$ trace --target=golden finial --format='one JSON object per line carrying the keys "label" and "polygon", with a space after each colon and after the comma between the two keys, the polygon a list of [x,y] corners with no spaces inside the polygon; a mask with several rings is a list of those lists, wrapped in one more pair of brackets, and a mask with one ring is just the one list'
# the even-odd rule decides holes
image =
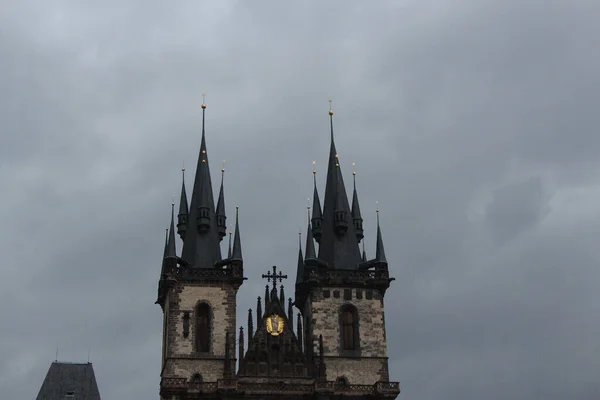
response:
{"label": "golden finial", "polygon": [[185,163],[183,159],[182,162],[182,169],[181,167],[182,172],[185,172]]}
{"label": "golden finial", "polygon": [[329,100],[330,105],[329,114],[331,117],[333,114],[332,105],[331,107],[332,100]]}
{"label": "golden finial", "polygon": [[316,161],[313,160],[312,162],[313,166],[313,174],[316,174],[316,166],[315,168]]}
{"label": "golden finial", "polygon": [[239,206],[236,206],[236,210],[240,209],[239,208]]}
{"label": "golden finial", "polygon": [[202,109],[206,109],[205,99],[206,95],[205,93],[202,93],[203,101],[202,105]]}
{"label": "golden finial", "polygon": [[222,163],[222,167],[221,171],[224,172],[225,172],[225,162],[226,162],[224,159]]}
{"label": "golden finial", "polygon": [[[354,167],[353,174],[355,177],[356,173],[355,168]],[[356,163],[354,162],[353,161],[352,166],[355,167]]]}
{"label": "golden finial", "polygon": [[376,212],[378,215],[380,211],[379,208],[379,204],[377,200],[376,203]]}
{"label": "golden finial", "polygon": [[175,204],[175,196],[173,193],[172,198],[172,203],[171,203],[173,207]]}

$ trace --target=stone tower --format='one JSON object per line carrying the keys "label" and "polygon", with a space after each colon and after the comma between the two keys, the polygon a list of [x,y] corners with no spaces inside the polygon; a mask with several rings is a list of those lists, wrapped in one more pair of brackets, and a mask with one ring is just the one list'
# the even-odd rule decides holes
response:
{"label": "stone tower", "polygon": [[[285,298],[283,282],[287,277],[273,265],[273,271],[261,276],[267,279],[264,296],[258,297],[254,319],[252,309],[248,310],[247,330],[241,327],[236,341],[236,295],[243,281],[243,264],[237,210],[233,246],[230,234],[228,258],[221,258],[220,242],[226,235],[223,180],[215,209],[206,150],[204,123],[206,107],[203,103],[202,140],[190,206],[183,184],[176,226],[174,203],[166,239],[157,300],[163,311],[163,349],[160,394],[162,400],[213,399],[395,399],[399,393],[399,383],[389,382],[383,302],[383,297],[392,280],[389,276],[378,220],[376,258],[369,261],[360,253],[359,244],[363,237],[362,219],[355,186],[351,208],[349,204],[333,139],[333,124],[331,111],[331,145],[324,205],[322,210],[315,183],[313,214],[309,219],[305,255],[299,248],[294,301]],[[183,242],[181,257],[176,256],[175,227]],[[294,304],[300,312],[294,319]],[[318,257],[315,249],[315,239],[319,246]]]}
{"label": "stone tower", "polygon": [[[379,212],[377,223],[376,257],[367,261],[364,249],[361,257],[359,244],[363,238],[363,222],[358,201],[355,178],[352,205],[350,206],[333,137],[333,111],[330,110],[331,139],[324,201],[322,210],[315,181],[312,212],[312,217],[309,221],[304,261],[299,259],[295,292],[295,304],[302,315],[305,329],[305,347],[313,363],[318,364],[318,339],[322,337],[327,380],[352,385],[389,385],[389,381],[384,310],[384,295],[392,280],[389,275],[379,223]],[[319,244],[317,257],[314,241]]]}
{"label": "stone tower", "polygon": [[163,311],[163,343],[160,391],[161,399],[185,399],[189,384],[212,383],[216,386],[218,381],[231,378],[235,373],[236,294],[243,281],[243,263],[237,214],[233,247],[226,259],[221,258],[220,242],[226,235],[226,222],[223,187],[222,181],[216,209],[215,207],[206,147],[205,122],[205,103],[203,106],[201,146],[189,208],[184,182],[182,186],[181,199],[177,221],[177,232],[184,243],[180,258],[176,255],[174,203],[172,207],[171,222],[166,241],[157,300]]}

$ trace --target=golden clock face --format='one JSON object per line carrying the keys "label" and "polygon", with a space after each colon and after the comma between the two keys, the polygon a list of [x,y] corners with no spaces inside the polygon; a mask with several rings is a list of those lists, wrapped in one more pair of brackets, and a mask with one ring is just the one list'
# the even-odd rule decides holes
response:
{"label": "golden clock face", "polygon": [[277,336],[281,334],[283,332],[284,326],[284,321],[282,317],[276,314],[274,314],[268,317],[265,320],[267,332],[273,336]]}

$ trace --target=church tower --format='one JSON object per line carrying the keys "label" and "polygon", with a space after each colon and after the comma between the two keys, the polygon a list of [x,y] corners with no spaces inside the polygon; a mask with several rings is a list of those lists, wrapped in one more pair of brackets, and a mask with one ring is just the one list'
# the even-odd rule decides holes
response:
{"label": "church tower", "polygon": [[[355,178],[352,202],[350,207],[333,134],[333,111],[330,109],[330,149],[323,209],[322,210],[315,179],[312,212],[312,216],[309,220],[304,261],[298,263],[298,267],[295,291],[295,304],[302,315],[305,331],[305,347],[312,364],[319,364],[319,339],[323,342],[324,353],[322,357],[326,368],[326,379],[344,385],[374,385],[383,389],[395,391],[398,384],[389,382],[384,309],[384,296],[393,278],[390,279],[377,212],[377,234],[375,259],[367,260],[365,252],[361,255],[359,244],[363,238],[363,222],[358,201]],[[314,241],[319,245],[317,254]]]}
{"label": "church tower", "polygon": [[[331,144],[323,209],[322,210],[315,181],[312,219],[310,213],[304,255],[300,238],[296,270],[295,301],[285,297],[283,281],[289,277],[276,267],[261,277],[267,281],[263,296],[258,296],[255,310],[249,308],[246,331],[236,323],[236,293],[245,280],[237,208],[233,240],[230,232],[228,257],[222,258],[220,243],[227,234],[223,182],[223,170],[218,200],[215,208],[206,148],[205,125],[205,107],[203,103],[202,139],[190,205],[183,183],[177,217],[172,203],[170,227],[167,231],[157,301],[163,311],[163,345],[160,390],[161,400],[216,399],[314,399],[321,400],[344,399],[395,399],[400,392],[398,382],[389,382],[383,298],[391,282],[378,221],[376,257],[368,262],[358,248],[363,236],[362,218],[355,184],[351,207],[349,203],[333,138],[333,114],[330,110]],[[182,256],[177,256],[175,228],[183,243]],[[294,317],[294,304],[300,312]],[[314,241],[319,244],[317,253]]]}
{"label": "church tower", "polygon": [[223,182],[222,178],[218,200],[215,208],[206,144],[205,123],[206,104],[202,104],[202,132],[201,145],[189,208],[184,181],[182,186],[177,225],[177,231],[184,244],[179,258],[176,252],[174,203],[166,242],[159,285],[157,302],[163,310],[163,343],[160,391],[161,399],[184,399],[190,384],[212,384],[216,387],[218,381],[232,378],[235,373],[236,294],[243,281],[243,264],[237,210],[233,248],[226,259],[221,256],[220,242],[226,235],[226,221]]}

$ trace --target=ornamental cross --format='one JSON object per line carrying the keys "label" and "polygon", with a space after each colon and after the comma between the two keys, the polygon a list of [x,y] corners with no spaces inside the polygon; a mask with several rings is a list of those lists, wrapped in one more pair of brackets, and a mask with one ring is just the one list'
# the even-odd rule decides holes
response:
{"label": "ornamental cross", "polygon": [[278,274],[276,270],[277,268],[278,267],[274,266],[272,267],[273,271],[272,273],[263,274],[262,277],[264,279],[266,278],[268,283],[273,283],[273,288],[276,288],[277,280],[281,283],[283,279],[288,279],[287,275],[283,275],[281,271],[280,270]]}

